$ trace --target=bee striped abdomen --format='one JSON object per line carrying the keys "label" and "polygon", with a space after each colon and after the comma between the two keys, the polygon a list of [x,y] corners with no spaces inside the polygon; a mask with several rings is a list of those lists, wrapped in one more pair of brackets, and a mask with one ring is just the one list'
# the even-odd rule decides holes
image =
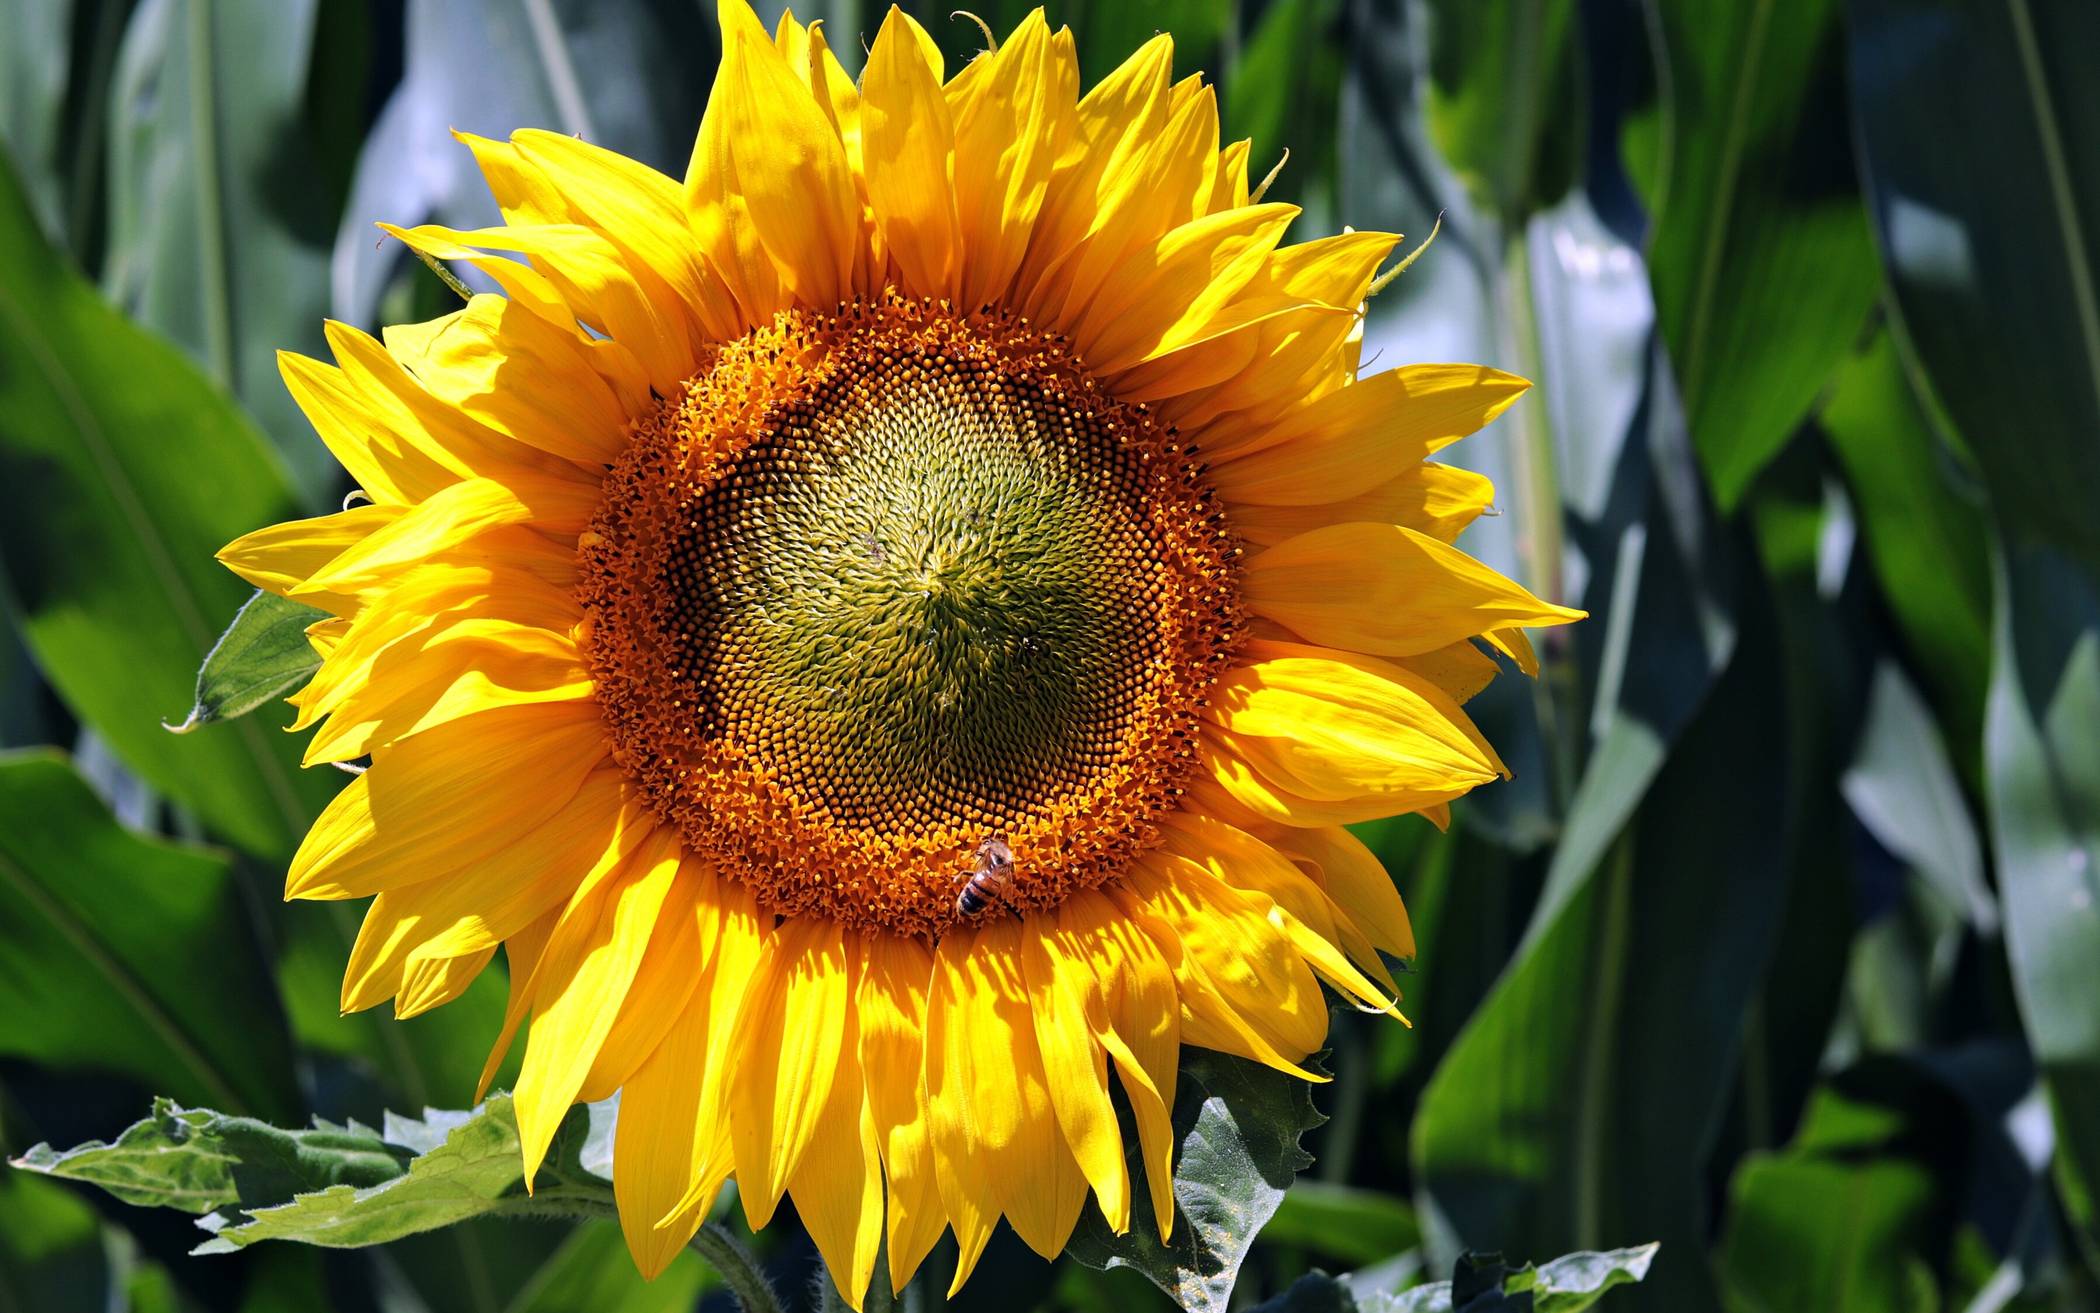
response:
{"label": "bee striped abdomen", "polygon": [[1009,887],[1014,863],[1012,851],[1000,837],[993,835],[980,844],[975,853],[973,867],[959,876],[964,882],[957,896],[955,908],[957,915],[967,920],[976,918],[993,905],[994,900]]}

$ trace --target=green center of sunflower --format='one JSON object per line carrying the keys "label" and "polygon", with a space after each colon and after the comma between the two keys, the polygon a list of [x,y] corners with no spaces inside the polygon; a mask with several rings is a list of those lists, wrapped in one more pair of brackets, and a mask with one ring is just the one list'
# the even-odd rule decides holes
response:
{"label": "green center of sunflower", "polygon": [[1042,907],[1107,878],[1152,838],[1151,818],[1173,802],[1193,754],[1195,715],[1237,629],[1232,546],[1188,455],[1146,412],[1108,399],[1056,341],[999,316],[962,317],[891,297],[824,316],[792,314],[732,345],[640,426],[582,550],[591,650],[617,756],[689,841],[779,912],[817,911],[866,926],[935,934],[954,917],[955,879],[984,838],[1004,833],[1016,854],[1011,903]]}
{"label": "green center of sunflower", "polygon": [[1109,769],[1143,702],[1141,672],[1158,662],[1164,642],[1153,604],[1165,566],[1150,549],[1144,515],[1145,459],[1112,440],[1101,417],[1071,412],[1030,382],[1005,379],[990,362],[900,356],[779,408],[776,429],[746,449],[729,473],[695,500],[690,525],[674,544],[664,584],[674,598],[682,668],[696,677],[717,722],[749,726],[748,748],[827,821],[882,835],[906,835],[940,827],[1017,827],[1041,801]]}

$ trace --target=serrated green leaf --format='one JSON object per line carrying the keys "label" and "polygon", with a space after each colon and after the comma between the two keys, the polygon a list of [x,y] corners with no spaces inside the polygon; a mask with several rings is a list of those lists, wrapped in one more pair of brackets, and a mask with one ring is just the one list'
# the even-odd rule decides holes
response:
{"label": "serrated green leaf", "polygon": [[1562,1256],[1534,1269],[1529,1286],[1537,1313],[1576,1313],[1593,1305],[1605,1292],[1617,1286],[1643,1281],[1660,1246],[1656,1242],[1640,1246],[1603,1252],[1583,1252]]}
{"label": "serrated green leaf", "polygon": [[259,590],[239,610],[198,671],[195,701],[187,719],[170,730],[184,734],[204,725],[243,715],[304,683],[321,664],[304,631],[313,623],[328,616],[325,611]]}
{"label": "serrated green leaf", "polygon": [[380,1138],[386,1143],[417,1151],[404,1173],[373,1185],[338,1184],[268,1207],[243,1207],[240,1218],[218,1213],[199,1222],[215,1234],[194,1252],[222,1253],[273,1238],[336,1248],[378,1244],[486,1215],[574,1216],[606,1214],[613,1208],[609,1183],[581,1169],[581,1157],[591,1138],[591,1118],[608,1114],[578,1108],[565,1120],[533,1194],[525,1192],[518,1134],[509,1094],[498,1094],[468,1113],[430,1111],[420,1120],[388,1116]]}
{"label": "serrated green leaf", "polygon": [[482,1217],[611,1216],[610,1144],[618,1100],[572,1109],[558,1130],[533,1194],[525,1190],[519,1141],[509,1094],[499,1092],[473,1111],[428,1111],[419,1120],[388,1113],[381,1128],[321,1124],[292,1132],[244,1118],[157,1102],[153,1116],[129,1128],[113,1143],[92,1142],[63,1152],[41,1144],[14,1162],[19,1168],[96,1185],[131,1203],[172,1207],[201,1215],[197,1224],[212,1234],[193,1253],[226,1253],[267,1239],[291,1240],[328,1248],[374,1245]]}
{"label": "serrated green leaf", "polygon": [[1577,1252],[1541,1265],[1511,1267],[1495,1254],[1461,1256],[1452,1281],[1429,1283],[1398,1292],[1361,1290],[1361,1277],[1335,1278],[1318,1273],[1300,1279],[1283,1295],[1260,1306],[1255,1313],[1577,1313],[1592,1306],[1614,1287],[1643,1281],[1660,1246],[1653,1244],[1602,1252]]}
{"label": "serrated green leaf", "polygon": [[[1275,1212],[1297,1173],[1313,1161],[1298,1143],[1302,1134],[1326,1120],[1312,1105],[1307,1083],[1251,1061],[1200,1049],[1184,1050],[1175,1103],[1174,1195],[1177,1213],[1171,1241],[1163,1246],[1146,1189],[1134,1188],[1128,1233],[1114,1236],[1096,1211],[1087,1213],[1066,1251],[1077,1261],[1095,1268],[1129,1267],[1139,1272],[1192,1313],[1223,1313],[1254,1237]],[[1141,1181],[1143,1170],[1132,1137],[1127,1137],[1133,1182]]]}
{"label": "serrated green leaf", "polygon": [[160,723],[193,697],[193,673],[248,590],[212,558],[226,542],[263,524],[290,518],[294,506],[277,460],[243,414],[172,348],[124,319],[78,276],[40,234],[11,171],[0,161],[0,361],[0,561],[7,603],[43,673],[77,717],[103,737],[141,778],[197,815],[211,831],[255,854],[285,857],[341,777],[299,770],[297,744],[255,722],[238,722],[220,733],[173,739]]}
{"label": "serrated green leaf", "polygon": [[283,1115],[296,1106],[288,1041],[268,988],[265,967],[247,933],[231,873],[222,854],[144,837],[122,827],[66,761],[49,750],[0,754],[0,962],[0,1053],[65,1072],[114,1072],[196,1102],[210,1101],[246,1112]]}
{"label": "serrated green leaf", "polygon": [[152,1115],[126,1129],[114,1142],[94,1141],[63,1151],[39,1143],[13,1162],[15,1167],[98,1186],[126,1203],[204,1214],[248,1200],[282,1199],[341,1183],[368,1187],[401,1175],[414,1152],[402,1145],[389,1145],[368,1128],[319,1124],[305,1130],[283,1130],[252,1118],[230,1116],[203,1109],[185,1109],[169,1100],[157,1100]]}

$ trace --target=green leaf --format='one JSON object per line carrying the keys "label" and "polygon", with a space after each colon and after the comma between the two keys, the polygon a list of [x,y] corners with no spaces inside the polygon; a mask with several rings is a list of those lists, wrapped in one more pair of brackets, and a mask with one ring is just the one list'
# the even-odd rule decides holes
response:
{"label": "green leaf", "polygon": [[1812,1306],[1870,1313],[1905,1313],[1916,1308],[1910,1273],[1919,1262],[1932,1260],[1942,1240],[1936,1173],[1959,1171],[1954,1162],[1938,1164],[1928,1154],[1934,1146],[1958,1145],[1964,1134],[1949,1094],[1929,1087],[1899,1062],[1883,1060],[1851,1070],[1815,1093],[1793,1144],[1783,1153],[1757,1153],[1744,1158],[1731,1183],[1731,1207],[1719,1263],[1732,1313],[1785,1313]]}
{"label": "green leaf", "polygon": [[720,1279],[691,1251],[682,1252],[653,1282],[642,1279],[616,1222],[600,1219],[580,1223],[506,1306],[507,1313],[664,1313],[686,1313],[705,1292],[720,1288]]}
{"label": "green leaf", "polygon": [[509,1094],[499,1093],[471,1112],[427,1111],[421,1120],[387,1115],[381,1129],[319,1124],[308,1130],[286,1131],[244,1118],[157,1102],[153,1116],[129,1128],[113,1145],[96,1142],[61,1152],[41,1144],[16,1162],[16,1166],[95,1184],[132,1203],[167,1205],[202,1214],[197,1224],[214,1234],[194,1252],[222,1254],[266,1239],[285,1239],[334,1248],[377,1244],[484,1216],[582,1216],[611,1214],[610,1141],[614,1112],[611,1103],[573,1109],[560,1127],[533,1195],[524,1190],[522,1157]]}
{"label": "green leaf", "polygon": [[[1257,186],[1289,149],[1292,154],[1264,199],[1300,203],[1311,211],[1298,222],[1309,230],[1331,228],[1337,220],[1325,213],[1343,152],[1334,129],[1347,68],[1351,32],[1347,7],[1338,0],[1303,0],[1299,3],[1266,5],[1225,67],[1219,83],[1225,140],[1251,140],[1250,181]],[[1186,59],[1177,44],[1177,65]],[[1144,6],[1123,6],[1136,13]]]}
{"label": "green leaf", "polygon": [[1644,1280],[1660,1246],[1653,1243],[1615,1251],[1571,1253],[1536,1268],[1529,1265],[1511,1268],[1497,1254],[1461,1256],[1453,1281],[1427,1283],[1398,1293],[1364,1289],[1361,1277],[1332,1278],[1318,1273],[1299,1279],[1285,1294],[1260,1306],[1255,1313],[1576,1313],[1593,1305],[1610,1289]]}
{"label": "green leaf", "polygon": [[[492,1036],[500,1029],[507,996],[507,972],[491,964],[457,1000],[405,1021],[380,1008],[344,1015],[339,1002],[344,965],[357,936],[361,913],[352,904],[278,904],[276,982],[295,1040],[303,1051],[341,1061],[366,1090],[361,1106],[440,1106],[472,1099]],[[523,1056],[515,1045],[495,1082],[510,1080]]]}
{"label": "green leaf", "polygon": [[1732,509],[1759,470],[1788,440],[1858,336],[1879,284],[1866,217],[1846,148],[1839,32],[1840,0],[1758,0],[1716,7],[1698,0],[1662,0],[1652,7],[1663,35],[1655,110],[1628,124],[1621,146],[1653,215],[1649,257],[1659,324],[1679,381],[1693,441],[1718,501]]}
{"label": "green leaf", "polygon": [[101,1228],[93,1208],[72,1192],[20,1173],[0,1173],[0,1307],[42,1313],[100,1313],[112,1306]]}
{"label": "green leaf", "polygon": [[[1520,953],[1444,1058],[1422,1099],[1413,1128],[1417,1181],[1432,1202],[1423,1212],[1446,1227],[1450,1248],[1493,1241],[1536,1251],[1588,1248],[1612,1236],[1652,1234],[1686,1258],[1665,1267],[1646,1303],[1667,1308],[1709,1307],[1714,1297],[1703,1265],[1704,1154],[1733,1090],[1741,1033],[1714,1018],[1742,1016],[1774,952],[1787,871],[1783,810],[1786,727],[1770,710],[1771,689],[1782,686],[1767,617],[1750,620],[1726,676],[1676,747],[1628,826],[1595,869],[1569,873],[1557,863]],[[1581,796],[1557,862],[1567,857],[1586,804]],[[1591,772],[1613,768],[1600,756]]]}
{"label": "green leaf", "polygon": [[1995,934],[1999,922],[1996,903],[1984,880],[1981,841],[1930,711],[1894,663],[1884,659],[1874,671],[1866,718],[1853,761],[1840,782],[1844,798],[1877,840],[1923,876],[1948,907],[1984,933]]}
{"label": "green leaf", "polygon": [[1575,5],[1571,0],[1520,0],[1516,3],[1479,3],[1474,0],[1431,0],[1430,89],[1426,114],[1432,137],[1443,156],[1505,224],[1520,224],[1534,211],[1559,199],[1573,182],[1583,117]]}
{"label": "green leaf", "polygon": [[1421,1232],[1413,1209],[1406,1201],[1381,1192],[1308,1179],[1293,1184],[1262,1233],[1264,1245],[1292,1246],[1345,1263],[1365,1265],[1418,1245]]}
{"label": "green leaf", "polygon": [[609,1181],[585,1169],[579,1161],[597,1119],[601,1142],[611,1113],[603,1107],[571,1110],[532,1195],[524,1187],[521,1149],[509,1094],[497,1094],[472,1112],[427,1112],[422,1121],[388,1116],[380,1138],[386,1143],[416,1151],[404,1174],[368,1187],[342,1183],[264,1208],[241,1202],[245,1220],[220,1214],[199,1221],[215,1234],[194,1252],[221,1253],[269,1239],[291,1240],[328,1247],[357,1247],[385,1242],[485,1215],[559,1217],[610,1214],[612,1199]]}
{"label": "green leaf", "polygon": [[[182,346],[210,378],[236,395],[285,457],[309,513],[326,509],[343,476],[279,379],[278,350],[320,353],[329,294],[328,262],[341,199],[308,118],[308,72],[315,59],[320,0],[280,0],[260,5],[210,0],[144,0],[130,17],[110,94],[109,241],[102,283],[111,299],[138,322]],[[324,56],[341,66],[356,61],[356,46],[338,42]]]}
{"label": "green leaf", "polygon": [[192,674],[249,590],[214,561],[213,553],[237,535],[292,514],[289,495],[273,457],[241,414],[172,349],[124,320],[75,274],[39,234],[12,173],[0,165],[0,357],[9,363],[0,372],[0,564],[11,610],[42,670],[77,716],[108,740],[128,765],[157,790],[194,811],[212,830],[251,852],[284,857],[337,781],[298,771],[295,745],[253,720],[189,738],[170,738],[159,723],[192,700]]}
{"label": "green leaf", "polygon": [[203,725],[244,715],[303,684],[321,664],[306,636],[307,627],[328,615],[322,610],[259,590],[239,611],[199,669],[194,707],[181,725],[168,727],[175,733],[187,733]]}
{"label": "green leaf", "polygon": [[320,1123],[306,1130],[282,1130],[255,1119],[181,1107],[168,1099],[156,1099],[151,1116],[129,1127],[112,1143],[94,1141],[62,1152],[40,1143],[12,1162],[15,1167],[97,1186],[127,1203],[204,1214],[249,1199],[283,1199],[336,1184],[373,1185],[400,1175],[412,1153],[355,1124],[343,1128]]}
{"label": "green leaf", "polygon": [[64,760],[49,751],[0,754],[0,961],[0,1052],[55,1069],[109,1071],[180,1096],[270,1115],[295,1107],[288,1045],[224,858],[208,852],[144,837],[122,828]]}
{"label": "green leaf", "polygon": [[1850,84],[1862,165],[1887,272],[1909,345],[1980,468],[2002,521],[2021,536],[2039,538],[2100,566],[2100,518],[2092,513],[2091,491],[2100,481],[2100,276],[2100,84],[2090,74],[2087,53],[2100,46],[2100,5],[2022,0],[1980,5],[1954,0],[1851,0]]}
{"label": "green leaf", "polygon": [[2046,548],[2006,544],[2001,558],[1995,665],[1988,707],[1985,748],[1991,837],[1999,877],[2008,958],[2020,1014],[2054,1112],[2057,1132],[2056,1172],[2067,1213],[2090,1266],[2100,1272],[2100,1012],[2090,1006],[2093,969],[2100,955],[2100,734],[2100,584],[2062,555]]}
{"label": "green leaf", "polygon": [[1980,752],[1983,705],[1990,661],[1990,591],[1988,535],[1982,495],[1961,458],[1937,437],[1906,374],[1894,339],[1886,333],[1839,369],[1819,419],[1839,459],[1875,580],[1937,704],[1946,709],[1961,776],[1972,777]]}
{"label": "green leaf", "polygon": [[1576,1313],[1596,1302],[1606,1291],[1618,1286],[1643,1281],[1660,1245],[1654,1243],[1600,1253],[1583,1252],[1562,1256],[1535,1269],[1530,1285],[1536,1313]]}
{"label": "green leaf", "polygon": [[[1248,1060],[1199,1049],[1183,1052],[1173,1117],[1175,1217],[1171,1242],[1162,1246],[1148,1191],[1134,1187],[1128,1233],[1116,1237],[1095,1210],[1086,1213],[1066,1250],[1075,1260],[1093,1268],[1129,1267],[1139,1272],[1192,1313],[1223,1313],[1254,1237],[1278,1208],[1295,1175],[1313,1162],[1299,1144],[1300,1135],[1325,1120],[1313,1107],[1306,1082]],[[1144,1179],[1133,1137],[1126,1136],[1133,1182]]]}

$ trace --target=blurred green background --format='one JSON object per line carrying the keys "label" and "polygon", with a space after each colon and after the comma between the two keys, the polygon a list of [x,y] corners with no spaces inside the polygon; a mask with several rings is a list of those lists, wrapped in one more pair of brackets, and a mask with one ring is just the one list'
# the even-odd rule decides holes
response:
{"label": "blurred green background", "polygon": [[[1549,636],[1542,680],[1503,679],[1474,708],[1519,775],[1464,802],[1448,836],[1411,818],[1368,828],[1412,908],[1423,952],[1408,983],[1412,1031],[1341,1013],[1311,1168],[1254,1249],[1235,1303],[1251,1307],[1309,1268],[1442,1273],[1465,1246],[1533,1257],[1661,1240],[1653,1273],[1605,1305],[1623,1310],[2043,1310],[2100,1308],[2100,906],[2100,77],[2100,5],[2087,0],[1072,0],[1048,8],[1075,30],[1089,83],[1158,28],[1220,85],[1229,139],[1252,136],[1257,175],[1291,150],[1270,197],[1302,203],[1299,239],[1354,226],[1443,236],[1370,310],[1366,368],[1441,358],[1495,363],[1540,382],[1508,418],[1451,454],[1496,477],[1500,510],[1461,545],[1593,619]],[[717,54],[709,6],[669,0],[0,0],[0,831],[0,1149],[105,1137],[144,1114],[152,1093],[287,1122],[465,1103],[503,1005],[500,971],[426,1018],[336,1017],[336,980],[357,909],[278,902],[283,861],[338,774],[301,771],[275,711],[173,738],[199,660],[245,595],[210,554],[248,528],[336,503],[343,484],[276,377],[278,347],[320,354],[324,315],[368,327],[443,313],[451,295],[371,224],[496,220],[468,155],[445,131],[554,127],[681,173]],[[641,1288],[611,1225],[464,1226],[359,1254],[278,1247],[192,1260],[189,1220],[16,1172],[0,1172],[0,1310],[673,1310],[707,1297],[697,1259]],[[1004,1234],[959,1302],[973,1308],[1164,1306],[1140,1280],[1036,1261]],[[881,11],[836,0],[810,7],[850,65]],[[959,61],[978,39],[946,3],[912,7]],[[783,1274],[812,1261],[790,1218],[762,1240]],[[1000,32],[1023,7],[979,0]]]}

